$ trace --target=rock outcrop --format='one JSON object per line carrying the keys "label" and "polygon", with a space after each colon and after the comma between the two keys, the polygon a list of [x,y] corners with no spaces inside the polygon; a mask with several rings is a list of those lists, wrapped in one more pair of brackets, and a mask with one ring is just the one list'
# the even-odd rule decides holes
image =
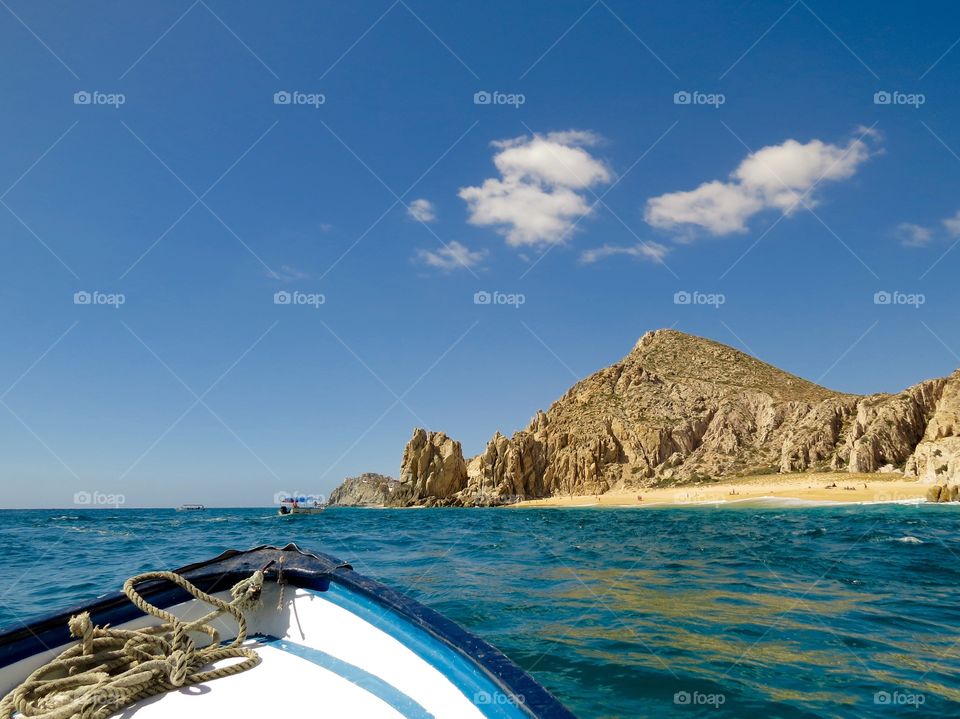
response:
{"label": "rock outcrop", "polygon": [[359,476],[345,479],[330,495],[328,499],[328,505],[336,506],[383,507],[390,503],[391,497],[400,482],[388,476],[374,473],[365,473]]}
{"label": "rock outcrop", "polygon": [[934,484],[927,490],[926,498],[927,502],[936,503],[955,502],[960,500],[960,485],[944,483],[942,484]]}
{"label": "rock outcrop", "polygon": [[950,482],[960,482],[960,369],[946,380],[932,416],[926,427],[922,438],[906,465],[906,472],[927,481]]}
{"label": "rock outcrop", "polygon": [[451,439],[442,432],[429,432],[417,427],[405,449],[401,467],[399,486],[391,501],[391,505],[402,506],[426,503],[430,504],[450,498],[465,488],[467,480],[467,473],[460,443]]}
{"label": "rock outcrop", "polygon": [[960,479],[960,370],[948,378],[925,381],[896,395],[859,396],[835,392],[789,374],[725,345],[669,329],[646,333],[625,358],[577,383],[545,412],[539,410],[528,427],[509,438],[497,432],[480,454],[465,463],[459,444],[443,434],[417,429],[404,453],[397,498],[402,504],[485,505],[556,495],[596,494],[619,488],[702,481],[733,475],[838,470],[857,472],[895,471],[929,480]]}

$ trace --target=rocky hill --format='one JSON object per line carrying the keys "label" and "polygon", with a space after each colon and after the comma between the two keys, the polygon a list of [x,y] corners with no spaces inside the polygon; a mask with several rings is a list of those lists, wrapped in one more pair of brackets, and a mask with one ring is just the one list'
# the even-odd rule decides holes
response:
{"label": "rocky hill", "polygon": [[359,476],[345,479],[330,495],[328,499],[328,504],[338,506],[384,506],[390,502],[392,495],[399,483],[391,477],[374,473],[365,473]]}
{"label": "rocky hill", "polygon": [[870,472],[895,469],[927,481],[960,480],[960,369],[949,377],[925,381],[898,394],[852,395],[835,392],[787,373],[725,345],[670,329],[646,333],[625,358],[577,383],[545,412],[539,410],[528,427],[509,438],[497,432],[480,455],[465,461],[460,444],[442,433],[416,429],[404,452],[399,483],[390,504],[488,505],[561,494],[592,494],[620,488],[703,481],[739,475],[827,470]]}

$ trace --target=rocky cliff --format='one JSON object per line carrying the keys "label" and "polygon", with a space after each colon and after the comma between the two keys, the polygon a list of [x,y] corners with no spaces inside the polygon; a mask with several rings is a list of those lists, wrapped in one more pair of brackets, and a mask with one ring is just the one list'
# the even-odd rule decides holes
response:
{"label": "rocky cliff", "polygon": [[391,503],[391,498],[400,483],[391,477],[374,473],[365,473],[359,476],[345,479],[330,495],[328,499],[328,504],[338,506],[362,506],[381,507]]}
{"label": "rocky cliff", "polygon": [[577,383],[545,412],[539,411],[528,427],[508,438],[497,432],[481,454],[465,462],[459,443],[443,434],[417,429],[405,450],[395,504],[487,505],[555,495],[603,493],[609,489],[707,480],[738,475],[826,470],[861,472],[896,469],[929,481],[960,480],[960,370],[947,378],[925,381],[900,393],[861,396],[838,393],[789,374],[725,345],[669,329],[646,333],[625,358]]}
{"label": "rocky cliff", "polygon": [[448,503],[467,487],[467,471],[460,443],[451,439],[441,432],[429,432],[417,427],[405,449],[401,465],[400,484],[392,499],[392,504],[401,506],[415,504],[432,505],[438,501]]}
{"label": "rocky cliff", "polygon": [[960,480],[960,370],[947,379],[934,381],[943,383],[934,413],[927,424],[921,440],[906,463],[906,472],[927,481],[939,481]]}

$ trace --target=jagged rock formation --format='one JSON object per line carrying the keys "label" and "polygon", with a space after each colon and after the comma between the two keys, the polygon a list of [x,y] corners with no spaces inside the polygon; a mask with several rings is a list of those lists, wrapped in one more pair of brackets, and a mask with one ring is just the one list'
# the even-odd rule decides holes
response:
{"label": "jagged rock formation", "polygon": [[391,477],[375,473],[365,473],[359,476],[345,479],[330,495],[328,499],[328,505],[341,506],[383,507],[388,504],[399,482]]}
{"label": "jagged rock formation", "polygon": [[528,427],[508,438],[497,432],[480,455],[465,463],[459,444],[443,434],[418,429],[405,449],[397,498],[399,504],[496,504],[560,494],[595,494],[616,488],[708,480],[733,475],[844,469],[853,472],[900,471],[929,480],[960,479],[960,370],[948,378],[925,381],[896,395],[878,394],[865,397],[835,392],[789,374],[725,345],[669,329],[646,333],[625,358],[579,382],[545,412],[539,411]]}
{"label": "jagged rock formation", "polygon": [[960,370],[946,380],[932,417],[927,425],[921,441],[908,461],[906,467],[907,473],[928,481],[960,481]]}
{"label": "jagged rock formation", "polygon": [[417,427],[405,449],[401,465],[400,484],[390,503],[397,506],[413,504],[424,504],[431,505],[438,500],[446,500],[466,488],[467,473],[460,443],[451,439],[441,432],[429,432]]}

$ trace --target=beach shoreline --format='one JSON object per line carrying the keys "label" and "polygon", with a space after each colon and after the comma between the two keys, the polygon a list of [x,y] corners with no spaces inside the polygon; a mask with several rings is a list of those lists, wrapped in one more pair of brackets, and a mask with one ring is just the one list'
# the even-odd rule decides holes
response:
{"label": "beach shoreline", "polygon": [[737,477],[715,482],[656,488],[636,488],[628,490],[615,490],[598,495],[558,496],[541,499],[521,501],[511,506],[517,508],[556,507],[653,507],[728,504],[744,502],[782,501],[785,505],[793,501],[799,506],[814,504],[837,504],[910,503],[924,500],[930,484],[903,478],[900,474],[884,475],[834,472],[791,475],[762,475],[751,477]]}

